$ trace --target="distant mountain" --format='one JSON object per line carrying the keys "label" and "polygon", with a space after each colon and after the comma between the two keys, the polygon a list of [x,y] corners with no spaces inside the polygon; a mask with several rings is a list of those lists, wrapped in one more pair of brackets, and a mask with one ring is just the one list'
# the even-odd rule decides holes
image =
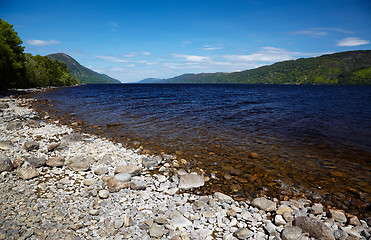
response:
{"label": "distant mountain", "polygon": [[122,83],[118,80],[110,77],[104,74],[101,74],[87,68],[78,63],[75,59],[68,55],[64,53],[57,53],[53,54],[47,55],[48,58],[54,60],[58,60],[65,63],[67,66],[69,70],[71,75],[74,76],[83,83],[86,84],[97,84],[118,83]]}
{"label": "distant mountain", "polygon": [[144,79],[136,83],[159,83],[165,79],[153,78],[147,78],[145,79]]}
{"label": "distant mountain", "polygon": [[324,55],[319,57],[305,58],[280,62],[267,66],[263,66],[258,68],[239,72],[227,73],[212,73],[190,74],[184,74],[176,77],[163,80],[157,83],[236,83],[259,84],[358,84],[371,84],[371,50],[361,50],[359,51],[350,51]]}

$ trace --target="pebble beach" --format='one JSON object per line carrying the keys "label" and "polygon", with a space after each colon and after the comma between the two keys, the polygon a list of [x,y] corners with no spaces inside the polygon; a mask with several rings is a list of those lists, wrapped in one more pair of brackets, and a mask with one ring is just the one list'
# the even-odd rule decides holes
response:
{"label": "pebble beach", "polygon": [[244,201],[238,201],[223,193],[217,192],[208,196],[191,193],[187,190],[196,189],[207,183],[208,179],[202,172],[195,172],[185,167],[188,160],[165,154],[157,155],[142,154],[140,150],[125,148],[120,144],[92,135],[78,132],[69,126],[49,121],[47,116],[42,118],[31,108],[32,99],[7,94],[0,98],[0,239],[168,239],[177,240],[200,239],[221,239],[225,240],[246,239],[292,240],[319,239],[330,240],[371,239],[371,219],[361,219],[342,210],[324,206],[319,202],[312,202],[307,199],[290,199],[283,201],[266,196]]}

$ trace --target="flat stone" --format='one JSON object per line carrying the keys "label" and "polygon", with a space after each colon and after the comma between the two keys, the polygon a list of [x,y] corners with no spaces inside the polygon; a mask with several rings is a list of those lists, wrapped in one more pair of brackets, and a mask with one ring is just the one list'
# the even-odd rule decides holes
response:
{"label": "flat stone", "polygon": [[142,190],[146,189],[147,185],[145,182],[137,180],[132,180],[130,183],[130,188],[133,190]]}
{"label": "flat stone", "polygon": [[180,176],[179,184],[179,188],[187,189],[200,187],[204,185],[204,180],[202,176],[195,174],[186,174]]}
{"label": "flat stone", "polygon": [[29,163],[30,162],[25,161],[20,167],[16,169],[16,173],[24,180],[30,179],[35,177],[39,175],[39,172],[35,169],[36,168]]}
{"label": "flat stone", "polygon": [[275,224],[275,225],[279,226],[287,224],[285,223],[287,222],[283,219],[282,215],[276,215],[274,220]]}
{"label": "flat stone", "polygon": [[12,146],[12,142],[8,140],[1,140],[0,143],[0,150],[6,151],[10,150],[10,149]]}
{"label": "flat stone", "polygon": [[164,229],[164,227],[162,226],[156,225],[158,224],[154,224],[150,227],[149,231],[149,235],[152,237],[154,237],[159,238],[163,236],[165,232]]}
{"label": "flat stone", "polygon": [[310,208],[310,212],[314,214],[322,214],[323,212],[323,205],[320,203],[314,203],[312,207]]}
{"label": "flat stone", "polygon": [[105,166],[101,166],[101,167],[94,168],[93,172],[97,175],[104,175],[109,173],[109,169]]}
{"label": "flat stone", "polygon": [[252,201],[251,205],[260,209],[268,212],[270,211],[274,211],[276,208],[276,203],[272,201],[262,197],[260,198],[256,198]]}
{"label": "flat stone", "polygon": [[232,202],[233,200],[233,198],[227,195],[220,192],[215,192],[213,196],[216,199],[220,201]]}
{"label": "flat stone", "polygon": [[11,161],[7,156],[0,153],[0,173],[3,172],[7,171],[8,172],[13,170],[13,165]]}
{"label": "flat stone", "polygon": [[302,236],[302,229],[300,227],[294,226],[289,226],[284,229],[281,234],[282,240],[297,240],[301,238]]}
{"label": "flat stone", "polygon": [[117,192],[121,190],[122,189],[129,187],[129,182],[125,181],[121,181],[117,179],[112,178],[114,177],[109,177],[106,181],[108,186],[109,192]]}
{"label": "flat stone", "polygon": [[46,161],[46,165],[50,167],[62,167],[64,166],[64,162],[65,162],[64,158],[60,157],[51,157]]}
{"label": "flat stone", "polygon": [[27,159],[28,162],[36,168],[40,167],[45,166],[46,162],[46,159],[43,157],[31,157]]}
{"label": "flat stone", "polygon": [[241,228],[239,229],[233,233],[233,237],[234,236],[239,239],[244,240],[242,239],[247,239],[254,234],[254,233],[247,228]]}
{"label": "flat stone", "polygon": [[341,211],[333,209],[328,210],[330,211],[331,216],[334,220],[338,222],[343,223],[347,222],[347,219],[344,213]]}
{"label": "flat stone", "polygon": [[131,179],[132,175],[128,173],[119,173],[115,175],[114,178],[115,179],[122,181],[129,182]]}
{"label": "flat stone", "polygon": [[82,155],[77,155],[73,157],[72,157],[65,162],[65,165],[70,169],[76,171],[86,171],[90,169],[91,161],[86,158]]}
{"label": "flat stone", "polygon": [[315,218],[312,218],[304,216],[301,216],[294,219],[293,225],[296,226],[300,227],[304,232],[308,232],[312,237],[323,240],[335,240],[334,235],[332,229],[326,225],[326,224]]}
{"label": "flat stone", "polygon": [[56,149],[60,144],[61,143],[52,143],[48,145],[47,148],[48,152],[50,152]]}
{"label": "flat stone", "polygon": [[276,214],[282,215],[284,212],[293,212],[293,209],[289,207],[285,206],[281,206],[277,209]]}
{"label": "flat stone", "polygon": [[14,131],[14,130],[18,130],[22,128],[23,128],[23,123],[19,121],[13,121],[15,122],[10,122],[7,126],[7,130]]}
{"label": "flat stone", "polygon": [[203,212],[202,214],[204,218],[215,218],[216,216],[215,212],[211,211],[205,211],[207,212]]}
{"label": "flat stone", "polygon": [[181,233],[176,235],[171,238],[171,240],[190,240],[189,234],[187,232],[183,232]]}
{"label": "flat stone", "polygon": [[39,149],[40,146],[38,142],[34,141],[26,141],[24,144],[24,148],[28,151],[36,150]]}
{"label": "flat stone", "polygon": [[135,164],[130,164],[126,165],[122,165],[117,167],[116,168],[114,172],[116,174],[121,174],[119,173],[125,174],[136,175],[140,173],[142,169],[141,167]]}
{"label": "flat stone", "polygon": [[177,211],[173,211],[171,214],[170,219],[171,217],[170,224],[176,228],[180,228],[185,227],[192,225],[192,222],[190,221],[186,218],[179,212]]}

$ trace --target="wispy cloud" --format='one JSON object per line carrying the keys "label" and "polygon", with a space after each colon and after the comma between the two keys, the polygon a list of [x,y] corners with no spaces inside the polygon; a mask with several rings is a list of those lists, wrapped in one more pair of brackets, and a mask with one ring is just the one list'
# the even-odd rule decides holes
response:
{"label": "wispy cloud", "polygon": [[144,51],[140,54],[147,56],[151,55],[151,53],[147,51]]}
{"label": "wispy cloud", "polygon": [[108,24],[108,25],[111,30],[111,31],[116,32],[119,26],[116,22],[110,21]]}
{"label": "wispy cloud", "polygon": [[337,46],[356,46],[368,44],[371,42],[367,40],[363,40],[359,38],[355,37],[349,37],[338,41]]}
{"label": "wispy cloud", "polygon": [[46,41],[42,40],[28,40],[27,43],[28,44],[32,46],[45,46],[59,44],[61,43],[61,41],[55,40],[50,40]]}
{"label": "wispy cloud", "polygon": [[269,63],[281,61],[295,59],[294,55],[298,53],[296,53],[287,51],[288,50],[278,48],[270,47],[264,47],[258,52],[257,52],[247,55],[223,55],[222,57],[227,60],[233,62],[264,62]]}
{"label": "wispy cloud", "polygon": [[129,61],[122,59],[112,56],[96,56],[94,57],[102,60],[106,60],[111,62],[120,63],[126,63]]}
{"label": "wispy cloud", "polygon": [[151,53],[147,51],[144,51],[140,52],[130,52],[123,55],[125,57],[132,58],[130,57],[135,57],[139,55],[150,56],[151,54]]}
{"label": "wispy cloud", "polygon": [[296,35],[308,35],[314,37],[320,37],[325,36],[330,34],[330,32],[338,32],[343,33],[350,34],[354,33],[352,31],[346,30],[339,28],[309,28],[309,29],[298,31],[291,32],[291,34]]}
{"label": "wispy cloud", "polygon": [[207,51],[214,50],[219,50],[224,48],[223,45],[224,44],[218,44],[214,45],[203,45],[203,48],[200,49],[205,50],[209,50]]}
{"label": "wispy cloud", "polygon": [[187,55],[183,54],[175,54],[175,53],[171,55],[175,58],[180,58],[186,60],[184,61],[193,62],[204,62],[211,61],[211,58],[206,56]]}
{"label": "wispy cloud", "polygon": [[185,47],[191,44],[193,42],[189,41],[182,41],[182,42],[181,46],[184,47]]}

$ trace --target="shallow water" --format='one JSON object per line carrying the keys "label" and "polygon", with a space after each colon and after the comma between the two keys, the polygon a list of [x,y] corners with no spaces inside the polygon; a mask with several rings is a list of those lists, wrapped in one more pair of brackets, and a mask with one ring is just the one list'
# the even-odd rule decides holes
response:
{"label": "shallow water", "polygon": [[105,136],[132,146],[138,144],[156,153],[167,152],[188,160],[190,168],[204,170],[207,177],[214,172],[219,180],[212,180],[201,190],[205,192],[222,191],[241,198],[265,194],[279,197],[301,195],[346,209],[350,212],[370,215],[371,172],[371,86],[303,86],[281,85],[200,85],[167,84],[151,85],[124,84],[122,85],[87,85],[60,89],[37,94],[36,98],[49,101],[44,105],[39,105],[39,109],[65,121],[80,121],[82,129]]}

